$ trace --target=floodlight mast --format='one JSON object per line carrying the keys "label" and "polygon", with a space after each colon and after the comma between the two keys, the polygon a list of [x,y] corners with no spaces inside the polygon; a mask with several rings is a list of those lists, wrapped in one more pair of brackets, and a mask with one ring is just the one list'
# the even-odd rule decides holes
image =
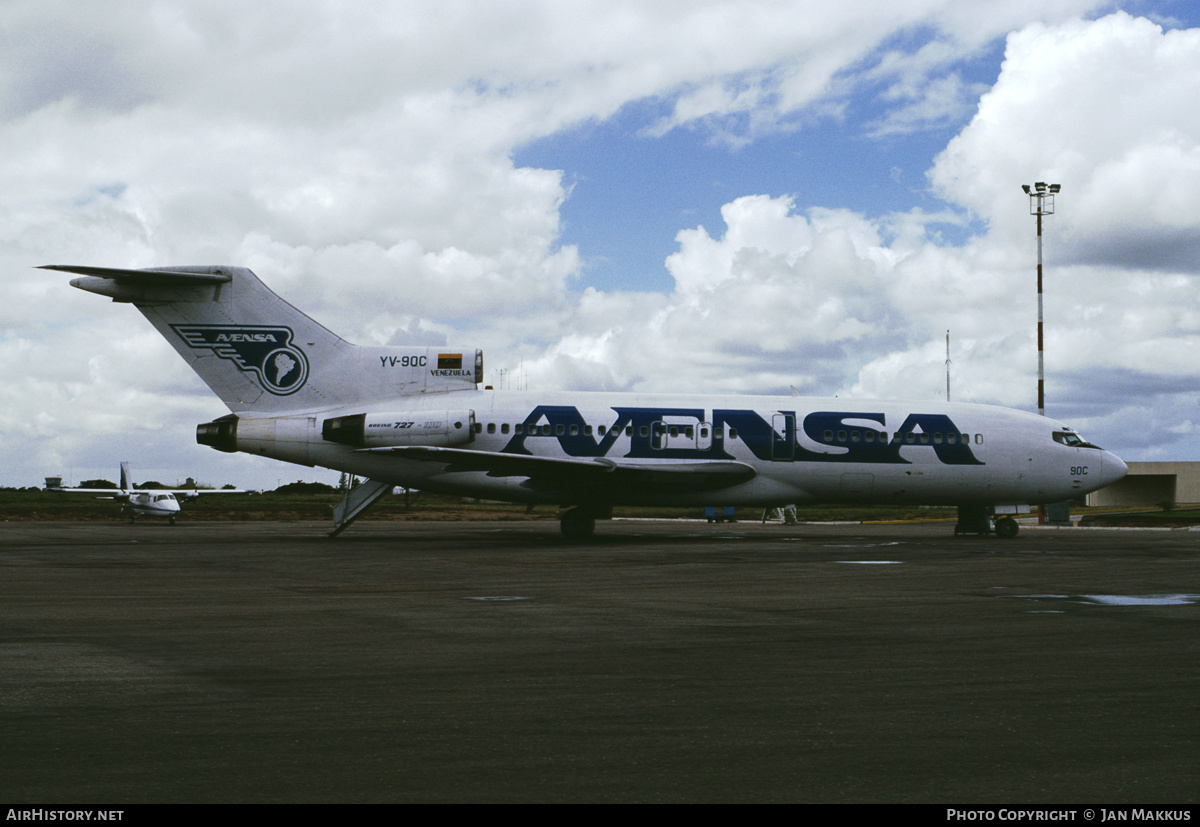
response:
{"label": "floodlight mast", "polygon": [[1030,214],[1037,217],[1037,309],[1038,386],[1037,393],[1038,414],[1045,416],[1044,375],[1044,340],[1043,327],[1044,323],[1043,300],[1043,263],[1042,216],[1055,214],[1055,196],[1061,189],[1060,184],[1047,184],[1043,182],[1037,182],[1033,185],[1022,185],[1022,189],[1030,198]]}

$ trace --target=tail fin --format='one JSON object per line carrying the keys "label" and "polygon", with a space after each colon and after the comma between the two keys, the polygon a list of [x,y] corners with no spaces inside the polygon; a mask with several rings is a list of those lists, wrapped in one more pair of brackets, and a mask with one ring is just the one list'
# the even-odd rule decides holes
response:
{"label": "tail fin", "polygon": [[75,287],[135,305],[234,413],[267,413],[321,409],[421,393],[473,389],[482,379],[482,353],[475,350],[464,367],[464,349],[427,347],[360,347],[345,341],[276,295],[247,268],[218,266],[157,268],[140,270],[57,265],[42,268],[82,274],[70,283]]}
{"label": "tail fin", "polygon": [[129,471],[129,463],[123,460],[120,464],[120,489],[127,492],[133,489],[133,483],[132,483]]}

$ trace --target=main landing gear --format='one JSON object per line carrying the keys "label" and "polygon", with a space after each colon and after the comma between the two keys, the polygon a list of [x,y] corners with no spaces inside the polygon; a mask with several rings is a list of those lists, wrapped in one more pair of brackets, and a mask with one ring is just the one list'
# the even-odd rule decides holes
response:
{"label": "main landing gear", "polygon": [[612,519],[612,506],[605,507],[587,506],[576,506],[568,510],[562,515],[560,526],[563,536],[572,542],[584,542],[594,537],[596,519]]}
{"label": "main landing gear", "polygon": [[994,533],[1001,539],[1008,539],[1015,538],[1019,532],[1019,525],[1013,517],[1005,516],[996,518],[993,525],[988,508],[984,506],[958,506],[958,521],[955,528],[955,536],[962,534],[971,534],[984,535]]}

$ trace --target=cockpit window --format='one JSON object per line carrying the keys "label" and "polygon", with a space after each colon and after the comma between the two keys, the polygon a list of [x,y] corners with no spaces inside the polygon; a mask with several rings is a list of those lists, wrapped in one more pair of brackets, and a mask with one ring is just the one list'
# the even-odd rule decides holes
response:
{"label": "cockpit window", "polygon": [[1065,431],[1053,432],[1053,437],[1054,441],[1069,447],[1096,448],[1098,447],[1084,440],[1079,434]]}

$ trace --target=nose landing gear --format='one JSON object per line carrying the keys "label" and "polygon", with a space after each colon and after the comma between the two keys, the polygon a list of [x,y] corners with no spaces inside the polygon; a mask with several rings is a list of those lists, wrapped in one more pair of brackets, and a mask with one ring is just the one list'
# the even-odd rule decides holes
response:
{"label": "nose landing gear", "polygon": [[955,528],[955,536],[962,534],[988,535],[993,533],[1001,539],[1008,539],[1015,538],[1019,532],[1019,525],[1016,520],[1009,516],[994,518],[994,525],[987,506],[958,506],[958,521]]}

